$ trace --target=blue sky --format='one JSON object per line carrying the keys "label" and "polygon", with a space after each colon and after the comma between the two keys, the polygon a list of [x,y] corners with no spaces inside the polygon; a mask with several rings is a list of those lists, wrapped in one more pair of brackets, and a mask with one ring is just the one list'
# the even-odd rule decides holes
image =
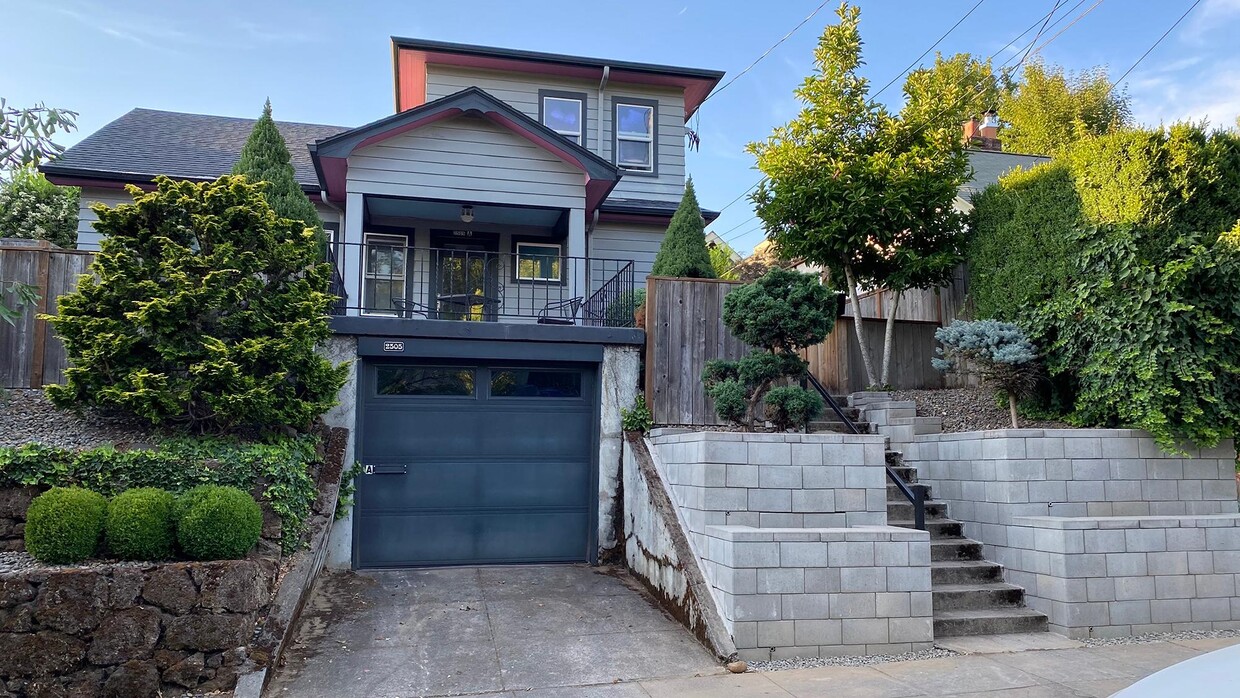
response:
{"label": "blue sky", "polygon": [[[448,2],[342,1],[159,2],[124,0],[29,0],[7,10],[6,52],[8,68],[0,76],[0,94],[18,106],[38,101],[79,111],[81,131],[61,139],[68,145],[134,107],[255,117],[269,95],[277,119],[356,126],[393,112],[390,35],[719,69],[735,75],[817,7],[821,0],[630,0],[626,3],[472,0]],[[809,71],[813,45],[837,5],[833,1],[741,79],[704,104],[696,124],[702,147],[687,158],[703,207],[720,209],[759,179],[742,147],[797,114],[792,90]],[[1230,126],[1240,111],[1240,63],[1227,39],[1240,29],[1240,0],[1205,0],[1126,80],[1138,120],[1153,124],[1189,118]],[[1114,78],[1127,69],[1193,1],[1107,0],[1040,51],[1044,60],[1073,69],[1106,64]],[[898,74],[969,9],[977,0],[882,0],[861,3],[867,74],[877,88]],[[946,53],[992,54],[1051,9],[1055,0],[987,0],[938,47]],[[763,238],[746,200],[729,207],[713,228],[744,252]],[[1043,38],[1044,42],[1094,3],[1089,0]],[[899,81],[881,97],[894,106],[900,103]],[[1061,14],[1077,2],[1065,0]]]}

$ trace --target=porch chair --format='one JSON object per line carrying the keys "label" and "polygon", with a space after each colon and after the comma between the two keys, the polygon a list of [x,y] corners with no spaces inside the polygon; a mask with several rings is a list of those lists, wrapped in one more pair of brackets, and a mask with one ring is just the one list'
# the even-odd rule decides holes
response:
{"label": "porch chair", "polygon": [[404,298],[393,297],[391,300],[392,305],[398,312],[399,317],[404,318],[412,318],[415,314],[419,314],[428,319],[432,319],[432,309],[424,304]]}
{"label": "porch chair", "polygon": [[537,318],[537,324],[554,325],[575,325],[577,321],[577,316],[584,302],[582,297],[578,296],[565,300],[548,302],[539,312]]}

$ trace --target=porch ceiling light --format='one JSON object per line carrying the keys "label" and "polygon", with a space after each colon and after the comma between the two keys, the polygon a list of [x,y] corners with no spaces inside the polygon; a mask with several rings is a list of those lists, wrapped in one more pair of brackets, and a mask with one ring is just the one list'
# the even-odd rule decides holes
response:
{"label": "porch ceiling light", "polygon": [[465,205],[461,207],[460,220],[465,223],[469,223],[473,221],[474,218],[473,207],[469,205]]}

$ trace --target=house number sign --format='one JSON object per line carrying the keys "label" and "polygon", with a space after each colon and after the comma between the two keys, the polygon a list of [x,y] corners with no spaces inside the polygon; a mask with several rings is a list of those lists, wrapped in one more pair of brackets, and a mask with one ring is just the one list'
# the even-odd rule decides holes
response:
{"label": "house number sign", "polygon": [[388,352],[404,352],[404,341],[385,341],[383,345],[383,351]]}

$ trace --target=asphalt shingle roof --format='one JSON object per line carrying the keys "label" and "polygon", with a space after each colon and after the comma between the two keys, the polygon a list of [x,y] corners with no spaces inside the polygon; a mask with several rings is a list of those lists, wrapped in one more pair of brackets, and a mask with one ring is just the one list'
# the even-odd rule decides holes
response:
{"label": "asphalt shingle roof", "polygon": [[[256,120],[252,119],[173,112],[137,108],[111,122],[72,147],[44,167],[50,173],[100,177],[108,174],[118,178],[147,179],[159,174],[185,179],[213,179],[231,171]],[[288,145],[297,181],[317,191],[318,183],[307,144],[346,131],[348,127],[276,121],[276,125]]]}

